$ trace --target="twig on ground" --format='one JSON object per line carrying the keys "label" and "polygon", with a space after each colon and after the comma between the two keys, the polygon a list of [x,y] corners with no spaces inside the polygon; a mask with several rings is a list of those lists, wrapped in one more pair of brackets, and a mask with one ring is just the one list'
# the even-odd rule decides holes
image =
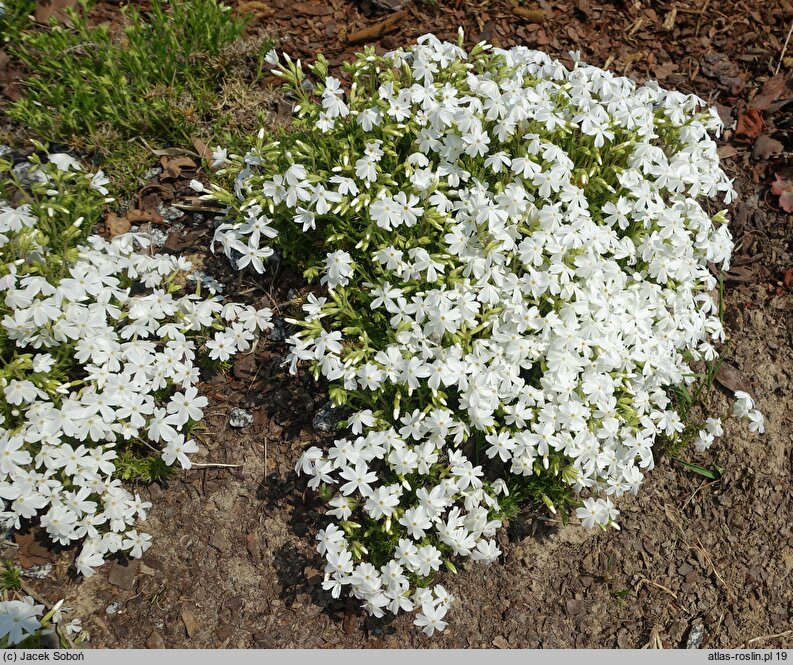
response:
{"label": "twig on ground", "polygon": [[714,480],[710,481],[704,481],[701,483],[684,503],[681,507],[680,511],[684,510],[698,493],[707,486],[715,484],[720,482],[720,480]]}
{"label": "twig on ground", "polygon": [[748,641],[744,643],[743,648],[746,648],[751,645],[765,640],[778,638],[793,635],[793,628],[780,633],[775,634],[771,634],[759,636]]}
{"label": "twig on ground", "polygon": [[244,464],[235,464],[213,463],[192,463],[191,468],[203,469],[208,468],[241,468]]}
{"label": "twig on ground", "polygon": [[734,600],[734,595],[732,589],[725,581],[716,568],[710,555],[702,544],[699,538],[697,538],[697,548],[701,553],[710,567],[715,576],[725,589],[729,598]]}
{"label": "twig on ground", "polygon": [[264,438],[264,484],[267,485],[267,473],[268,451],[268,438],[266,435]]}
{"label": "twig on ground", "polygon": [[640,648],[644,649],[664,649],[663,644],[660,638],[660,626],[654,625],[650,634],[649,641],[645,645]]}
{"label": "twig on ground", "polygon": [[671,589],[649,579],[645,577],[641,577],[638,584],[637,588],[637,592],[642,585],[652,586],[657,588],[665,592],[677,600],[677,596]]}
{"label": "twig on ground", "polygon": [[787,48],[791,37],[791,33],[793,33],[793,22],[791,22],[791,25],[786,37],[779,59],[778,63],[774,72],[775,77],[778,74],[782,65]]}
{"label": "twig on ground", "polygon": [[704,12],[707,10],[709,3],[710,5],[710,0],[706,0],[699,12],[698,18],[695,30],[695,37],[698,37]]}

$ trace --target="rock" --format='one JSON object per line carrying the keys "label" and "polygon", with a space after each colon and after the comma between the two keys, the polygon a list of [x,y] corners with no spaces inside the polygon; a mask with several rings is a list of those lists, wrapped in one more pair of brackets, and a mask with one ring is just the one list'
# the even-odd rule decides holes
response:
{"label": "rock", "polygon": [[165,222],[172,222],[185,216],[185,212],[175,207],[167,206],[161,203],[157,207],[157,211],[161,216]]}
{"label": "rock", "polygon": [[114,615],[118,613],[121,607],[121,602],[115,601],[108,605],[105,611],[107,615]]}
{"label": "rock", "polygon": [[152,631],[145,642],[145,646],[150,649],[165,649],[165,643],[163,638],[158,631]]}
{"label": "rock", "polygon": [[700,619],[695,619],[689,631],[686,643],[686,649],[698,649],[703,641],[704,635],[704,625]]}
{"label": "rock", "polygon": [[249,412],[239,407],[235,407],[231,409],[229,417],[229,426],[236,428],[243,428],[253,423],[253,415]]}
{"label": "rock", "polygon": [[216,532],[212,534],[209,540],[209,544],[216,549],[221,552],[225,551],[227,548],[227,541],[220,533]]}
{"label": "rock", "polygon": [[140,561],[136,560],[132,560],[124,563],[115,562],[111,565],[108,577],[109,583],[117,587],[128,591],[133,589],[135,577],[139,569]]}
{"label": "rock", "polygon": [[187,608],[183,608],[181,612],[181,617],[184,624],[187,635],[191,639],[197,631],[198,626],[196,620],[191,610]]}
{"label": "rock", "polygon": [[160,166],[156,166],[149,169],[143,174],[142,178],[145,180],[152,180],[156,178],[162,172],[162,168]]}
{"label": "rock", "polygon": [[38,182],[43,181],[43,173],[37,169],[35,165],[27,161],[23,161],[13,166],[12,170],[12,174],[23,188],[30,186],[34,182]]}
{"label": "rock", "polygon": [[347,419],[351,415],[352,411],[350,408],[342,406],[335,406],[330,402],[326,402],[315,414],[313,418],[312,425],[315,430],[325,433],[329,433],[337,431],[340,427],[340,422]]}
{"label": "rock", "polygon": [[34,579],[45,579],[49,576],[53,569],[53,563],[47,563],[40,565],[35,565],[21,569],[20,574],[23,577]]}
{"label": "rock", "polygon": [[689,563],[685,563],[678,567],[677,572],[681,575],[685,576],[692,572],[695,569]]}
{"label": "rock", "polygon": [[568,615],[573,616],[579,614],[584,608],[584,604],[582,600],[574,599],[566,601],[566,611]]}
{"label": "rock", "polygon": [[273,320],[273,326],[269,332],[268,336],[269,340],[278,343],[284,342],[288,335],[285,322],[283,319],[277,318]]}
{"label": "rock", "polygon": [[500,635],[493,639],[492,643],[496,648],[501,649],[509,649],[511,648],[507,639],[504,636]]}

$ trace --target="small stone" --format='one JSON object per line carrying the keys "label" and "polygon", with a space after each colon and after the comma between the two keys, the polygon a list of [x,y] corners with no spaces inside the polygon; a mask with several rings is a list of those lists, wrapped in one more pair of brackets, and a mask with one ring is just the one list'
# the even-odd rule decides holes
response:
{"label": "small stone", "polygon": [[181,617],[185,627],[187,635],[190,639],[196,633],[198,626],[197,622],[191,610],[187,608],[183,608],[181,613]]}
{"label": "small stone", "polygon": [[209,540],[209,544],[213,547],[222,552],[226,549],[227,545],[226,539],[218,532],[214,532]]}
{"label": "small stone", "polygon": [[35,181],[40,181],[41,172],[37,172],[36,167],[31,163],[27,161],[23,161],[13,166],[12,173],[15,178],[23,188],[29,186]]}
{"label": "small stone", "polygon": [[105,612],[109,615],[114,615],[118,613],[121,607],[121,602],[116,601],[107,606]]}
{"label": "small stone", "polygon": [[157,211],[161,216],[165,222],[172,222],[181,218],[186,214],[178,208],[170,206],[166,206],[160,202],[157,207]]}
{"label": "small stone", "polygon": [[584,608],[584,604],[582,600],[574,599],[566,601],[566,610],[568,615],[572,616],[580,613]]}
{"label": "small stone", "polygon": [[334,432],[340,428],[340,422],[347,419],[351,415],[352,411],[348,407],[338,406],[334,406],[331,402],[327,402],[315,413],[312,423],[313,428],[319,432],[328,433]]}
{"label": "small stone", "polygon": [[704,635],[704,625],[701,620],[698,619],[693,622],[688,635],[686,643],[686,649],[698,649],[703,641]]}
{"label": "small stone", "polygon": [[492,643],[496,648],[501,649],[509,649],[511,648],[507,639],[503,636],[500,635],[493,639]]}
{"label": "small stone", "polygon": [[685,576],[692,572],[695,569],[689,563],[685,563],[678,567],[677,572],[681,575]]}
{"label": "small stone", "polygon": [[150,242],[153,247],[160,248],[166,243],[169,233],[157,227],[150,225],[145,225],[137,228],[135,233],[143,237]]}
{"label": "small stone", "polygon": [[229,419],[229,425],[234,428],[243,428],[252,424],[253,422],[253,415],[249,412],[239,407],[231,408]]}
{"label": "small stone", "polygon": [[284,342],[288,335],[285,322],[283,319],[277,318],[273,320],[273,326],[270,331],[268,336],[269,340],[278,343]]}
{"label": "small stone", "polygon": [[150,649],[165,649],[165,643],[163,638],[158,631],[152,631],[145,642],[145,646]]}
{"label": "small stone", "polygon": [[20,575],[23,577],[42,580],[49,576],[53,569],[53,564],[49,563],[39,565],[35,565],[28,568],[25,568],[20,571]]}
{"label": "small stone", "polygon": [[117,587],[128,591],[133,589],[135,577],[138,571],[140,563],[137,559],[123,563],[115,562],[110,567],[108,578],[109,583]]}
{"label": "small stone", "polygon": [[145,180],[153,180],[162,172],[162,168],[158,166],[149,169],[143,174],[142,178]]}

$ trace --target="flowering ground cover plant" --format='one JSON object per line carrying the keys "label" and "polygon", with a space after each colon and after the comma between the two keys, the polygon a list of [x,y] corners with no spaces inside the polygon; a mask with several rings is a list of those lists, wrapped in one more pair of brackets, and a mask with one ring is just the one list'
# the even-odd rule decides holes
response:
{"label": "flowering ground cover plant", "polygon": [[[429,635],[444,628],[451,595],[430,580],[443,566],[454,571],[457,556],[490,563],[501,553],[494,537],[505,515],[530,500],[566,514],[573,506],[585,527],[617,527],[614,498],[635,493],[654,464],[653,445],[661,438],[677,446],[692,440],[702,450],[721,434],[721,419],[708,419],[699,429],[683,421],[670,394],[695,382],[690,360],[714,361],[724,333],[712,293],[719,284],[707,264],[728,268],[732,245],[724,211],[711,215],[709,206],[735,196],[709,133],[722,130],[718,115],[695,96],[662,90],[653,81],[643,86],[575,60],[572,69],[529,48],[495,49],[481,42],[469,52],[427,34],[417,45],[378,56],[370,48],[345,68],[353,85],[346,92],[319,55],[308,81],[299,62],[268,56],[296,103],[294,123],[278,141],[265,143],[261,132],[254,148],[238,161],[234,193],[216,187],[212,196],[230,207],[229,219],[214,236],[239,267],[261,271],[276,249],[327,289],[307,297],[291,343],[291,371],[305,365],[329,381],[332,401],[352,407],[348,436],[305,451],[295,467],[327,500],[333,521],[317,533],[318,550],[327,560],[323,587],[337,597],[346,589],[374,616],[420,609],[415,622]],[[750,418],[750,430],[763,431],[763,418],[748,395],[740,394],[733,413]]]}
{"label": "flowering ground cover plant", "polygon": [[190,435],[208,401],[196,391],[201,367],[222,362],[257,343],[258,332],[270,327],[270,312],[184,291],[180,279],[191,266],[185,259],[150,252],[146,235],[131,232],[108,240],[88,232],[101,215],[107,192],[102,173],[87,173],[69,155],[53,154],[44,163],[34,155],[26,186],[16,180],[8,162],[0,162],[5,194],[14,193],[18,203],[0,203],[0,496],[4,502],[0,520],[5,528],[19,529],[24,522],[36,519],[54,542],[64,546],[82,543],[75,565],[78,574],[91,575],[107,556],[118,553],[137,558],[150,547],[150,536],[137,528],[151,504],[122,487],[122,477],[156,478],[165,474],[171,464],[191,468],[190,454],[199,450]]}

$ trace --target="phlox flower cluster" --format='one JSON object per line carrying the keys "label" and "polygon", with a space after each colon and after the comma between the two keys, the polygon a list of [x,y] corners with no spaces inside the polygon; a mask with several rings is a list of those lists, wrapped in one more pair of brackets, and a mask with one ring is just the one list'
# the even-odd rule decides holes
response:
{"label": "phlox flower cluster", "polygon": [[[718,284],[707,264],[728,268],[732,243],[724,212],[709,215],[704,200],[730,202],[735,195],[710,134],[722,130],[718,115],[695,96],[662,90],[654,81],[643,86],[575,60],[572,69],[528,48],[495,49],[482,42],[470,52],[427,34],[416,45],[379,56],[369,49],[346,68],[353,85],[346,92],[320,56],[311,69],[320,82],[307,85],[301,65],[285,56],[276,71],[299,101],[293,133],[274,143],[259,142],[240,162],[234,192],[213,192],[232,212],[215,237],[231,257],[250,256],[250,266],[276,249],[307,267],[304,273],[327,287],[302,303],[301,331],[289,339],[291,371],[306,366],[329,381],[333,400],[353,406],[349,435],[305,451],[295,468],[328,499],[332,522],[318,533],[318,550],[327,560],[323,587],[337,597],[345,588],[374,616],[421,608],[417,623],[428,633],[441,629],[446,603],[429,605],[429,579],[460,556],[491,563],[500,553],[495,536],[507,506],[530,497],[554,509],[577,505],[577,515],[587,527],[617,526],[616,498],[637,492],[654,463],[653,446],[660,437],[676,442],[685,427],[667,390],[694,381],[690,360],[713,360],[724,333],[711,293]],[[762,415],[741,399],[739,410],[762,429]],[[699,445],[721,433],[720,420],[711,420]],[[557,493],[545,492],[546,479],[554,479]]]}
{"label": "phlox flower cluster", "polygon": [[124,488],[115,471],[122,451],[159,455],[166,465],[191,466],[190,455],[199,449],[188,433],[201,418],[208,399],[198,394],[199,359],[222,361],[255,345],[260,331],[271,328],[270,311],[182,292],[177,277],[191,267],[183,258],[150,253],[144,237],[129,233],[108,240],[84,232],[88,217],[97,218],[102,209],[101,192],[87,175],[60,159],[36,168],[38,181],[28,202],[18,206],[0,205],[0,435],[0,520],[6,528],[19,529],[24,521],[36,519],[54,542],[64,546],[82,542],[75,569],[87,577],[110,554],[121,552],[137,558],[150,547],[151,537],[135,527],[151,504]]}
{"label": "phlox flower cluster", "polygon": [[21,600],[10,600],[0,601],[0,643],[7,647],[19,644],[28,638],[38,633],[42,627],[41,616],[44,610],[44,605],[36,604],[34,599],[28,595]]}

